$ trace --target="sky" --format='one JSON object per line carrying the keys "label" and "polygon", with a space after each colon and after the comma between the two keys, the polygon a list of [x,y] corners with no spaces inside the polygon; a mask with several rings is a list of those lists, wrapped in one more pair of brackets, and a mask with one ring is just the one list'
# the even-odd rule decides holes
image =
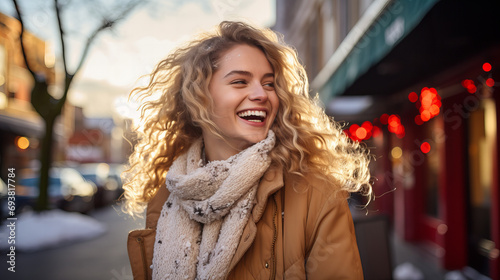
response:
{"label": "sky", "polygon": [[[150,73],[156,64],[178,45],[189,40],[195,34],[209,30],[223,20],[230,19],[243,19],[259,26],[272,26],[275,19],[275,0],[269,0],[153,0],[154,6],[142,6],[135,10],[112,30],[101,33],[93,45],[84,65],[73,84],[68,97],[69,101],[75,105],[83,107],[84,113],[87,117],[94,118],[111,117],[117,114],[133,118],[136,111],[134,105],[127,101],[129,92],[140,83],[138,79],[142,76]],[[58,56],[55,25],[55,18],[50,8],[38,0],[19,0],[21,6],[25,8],[27,27],[31,32],[46,41]],[[73,12],[62,19],[68,23],[68,29],[77,29],[79,34],[92,29],[92,21],[83,15]],[[70,39],[68,57],[70,68],[75,66],[82,49],[82,40]],[[13,16],[13,5],[8,1],[0,1],[0,12]]]}

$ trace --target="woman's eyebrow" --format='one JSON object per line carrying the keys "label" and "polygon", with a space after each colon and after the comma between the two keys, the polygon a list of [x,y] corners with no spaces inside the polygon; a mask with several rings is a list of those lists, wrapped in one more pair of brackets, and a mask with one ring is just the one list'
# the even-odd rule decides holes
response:
{"label": "woman's eyebrow", "polygon": [[250,77],[253,77],[253,74],[251,72],[242,70],[233,70],[231,71],[224,76],[224,78],[225,78],[232,75],[242,75]]}
{"label": "woman's eyebrow", "polygon": [[274,78],[274,73],[267,73],[265,74],[264,74],[263,78],[267,78],[271,77]]}
{"label": "woman's eyebrow", "polygon": [[[242,70],[232,70],[224,76],[224,78],[228,77],[232,75],[242,75],[250,77],[253,77],[253,74],[251,72]],[[267,73],[263,75],[263,78],[274,77],[274,73]]]}

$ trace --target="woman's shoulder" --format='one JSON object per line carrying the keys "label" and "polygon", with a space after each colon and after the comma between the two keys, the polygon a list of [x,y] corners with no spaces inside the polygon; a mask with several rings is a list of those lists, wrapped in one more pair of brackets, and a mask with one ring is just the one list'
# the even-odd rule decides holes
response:
{"label": "woman's shoulder", "polygon": [[298,228],[303,227],[309,249],[314,242],[314,237],[319,229],[325,226],[325,221],[327,221],[327,226],[333,225],[340,215],[344,214],[346,210],[348,193],[339,186],[330,181],[326,181],[316,176],[306,176],[300,179],[295,179],[286,178],[284,201],[285,216],[292,217],[295,222],[299,224]]}
{"label": "woman's shoulder", "polygon": [[299,192],[318,193],[326,197],[329,197],[336,194],[346,194],[347,192],[343,190],[339,183],[333,181],[325,176],[322,176],[318,174],[305,174],[301,176],[285,176],[285,185],[291,186],[295,191]]}

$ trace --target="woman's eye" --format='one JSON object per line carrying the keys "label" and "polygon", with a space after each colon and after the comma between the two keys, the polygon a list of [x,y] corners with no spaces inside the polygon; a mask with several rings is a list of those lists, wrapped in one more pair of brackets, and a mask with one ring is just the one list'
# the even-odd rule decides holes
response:
{"label": "woman's eye", "polygon": [[265,82],[263,86],[270,87],[274,88],[274,82],[267,82],[266,84]]}
{"label": "woman's eye", "polygon": [[232,81],[231,84],[246,84],[246,81],[244,80],[234,80],[236,81]]}

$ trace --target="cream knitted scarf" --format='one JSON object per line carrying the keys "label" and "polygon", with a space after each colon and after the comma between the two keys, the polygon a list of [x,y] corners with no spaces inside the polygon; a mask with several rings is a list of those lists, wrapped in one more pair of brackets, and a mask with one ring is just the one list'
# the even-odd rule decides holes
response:
{"label": "cream knitted scarf", "polygon": [[258,183],[270,164],[268,153],[275,145],[275,137],[273,132],[269,131],[267,138],[224,161],[213,161],[204,166],[201,157],[203,146],[201,138],[195,142],[186,153],[178,157],[169,169],[166,180],[166,185],[171,193],[163,208],[157,224],[157,230],[153,256],[153,279],[224,279],[229,272],[229,266],[253,207]]}

